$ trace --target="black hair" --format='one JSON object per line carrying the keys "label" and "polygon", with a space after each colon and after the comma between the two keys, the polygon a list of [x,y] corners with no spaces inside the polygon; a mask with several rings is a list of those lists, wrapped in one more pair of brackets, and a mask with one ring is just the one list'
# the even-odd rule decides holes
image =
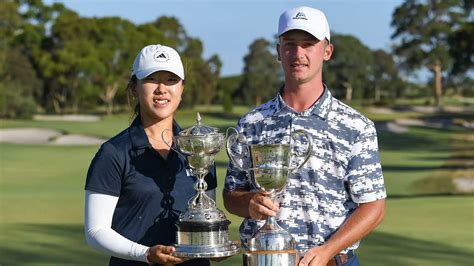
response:
{"label": "black hair", "polygon": [[130,118],[132,120],[136,117],[140,115],[140,107],[139,102],[137,98],[136,89],[138,79],[136,75],[132,75],[128,83],[126,88],[128,103],[129,107],[132,111]]}

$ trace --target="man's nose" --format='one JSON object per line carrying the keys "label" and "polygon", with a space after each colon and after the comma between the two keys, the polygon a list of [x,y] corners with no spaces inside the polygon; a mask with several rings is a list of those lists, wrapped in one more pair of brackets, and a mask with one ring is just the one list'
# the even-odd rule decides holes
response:
{"label": "man's nose", "polygon": [[296,45],[294,49],[294,56],[297,58],[299,58],[303,56],[304,55],[304,51],[305,51],[303,47],[298,45]]}

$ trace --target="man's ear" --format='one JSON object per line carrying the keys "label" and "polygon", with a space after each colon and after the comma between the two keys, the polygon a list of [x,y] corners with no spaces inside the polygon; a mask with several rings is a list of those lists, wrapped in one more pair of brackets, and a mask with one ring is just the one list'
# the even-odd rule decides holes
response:
{"label": "man's ear", "polygon": [[332,43],[329,43],[325,48],[323,57],[324,61],[329,61],[331,58],[334,48],[334,47]]}

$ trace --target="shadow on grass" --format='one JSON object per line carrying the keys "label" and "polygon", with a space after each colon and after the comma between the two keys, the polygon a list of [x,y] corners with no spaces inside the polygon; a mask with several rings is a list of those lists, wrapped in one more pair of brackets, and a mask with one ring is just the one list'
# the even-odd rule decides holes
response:
{"label": "shadow on grass", "polygon": [[34,224],[2,224],[0,227],[0,265],[13,265],[34,264],[57,265],[107,265],[109,257],[94,250],[86,244],[85,238],[82,225]]}
{"label": "shadow on grass", "polygon": [[416,239],[404,236],[381,232],[373,232],[363,240],[360,248],[357,253],[360,258],[361,265],[467,265],[472,265],[473,254],[472,250],[464,249],[457,247],[453,247],[447,244]]}
{"label": "shadow on grass", "polygon": [[449,192],[441,192],[437,191],[437,192],[426,193],[422,193],[407,195],[391,194],[386,197],[389,199],[410,199],[421,198],[446,197],[450,197],[454,196],[459,197],[465,197],[469,198],[473,196],[474,195],[473,193],[469,193]]}
{"label": "shadow on grass", "polygon": [[435,120],[437,121],[442,120],[440,121],[445,121],[445,120],[450,122],[455,119],[472,120],[474,120],[474,113],[465,111],[463,112],[441,112],[428,115],[425,116],[425,119],[429,121]]}
{"label": "shadow on grass", "polygon": [[419,149],[425,150],[430,149],[434,147],[438,147],[439,142],[434,140],[430,138],[426,138],[426,137],[413,134],[404,134],[402,135],[390,132],[378,132],[378,138],[380,150],[421,150]]}
{"label": "shadow on grass", "polygon": [[474,168],[474,165],[454,164],[451,165],[433,166],[383,166],[383,170],[386,171],[424,171],[443,170],[455,170],[466,169],[470,169]]}
{"label": "shadow on grass", "polygon": [[[36,264],[55,265],[107,265],[108,257],[100,254],[86,245],[84,237],[82,225],[15,224],[10,225],[0,225],[2,234],[0,238],[0,265]],[[472,265],[472,251],[462,249],[441,243],[433,242],[382,232],[374,232],[364,239],[358,253],[363,265]],[[212,265],[242,265],[240,254],[233,258]]]}
{"label": "shadow on grass", "polygon": [[[450,159],[455,160],[461,160],[474,161],[474,155],[455,155],[451,156],[443,156],[417,157],[421,160],[446,160]],[[465,150],[468,151],[470,151],[470,149],[466,148]],[[458,151],[459,150],[453,149],[454,151]],[[462,151],[465,149],[460,149],[460,151]]]}

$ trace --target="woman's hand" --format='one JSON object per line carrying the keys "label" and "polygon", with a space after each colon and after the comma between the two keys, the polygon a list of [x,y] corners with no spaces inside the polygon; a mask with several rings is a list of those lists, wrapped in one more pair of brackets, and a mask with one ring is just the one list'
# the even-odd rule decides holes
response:
{"label": "woman's hand", "polygon": [[181,263],[187,260],[189,260],[188,259],[176,257],[171,255],[175,250],[176,249],[172,246],[157,245],[150,247],[150,248],[147,255],[147,260],[150,262],[155,263],[159,263],[165,265],[172,265]]}

